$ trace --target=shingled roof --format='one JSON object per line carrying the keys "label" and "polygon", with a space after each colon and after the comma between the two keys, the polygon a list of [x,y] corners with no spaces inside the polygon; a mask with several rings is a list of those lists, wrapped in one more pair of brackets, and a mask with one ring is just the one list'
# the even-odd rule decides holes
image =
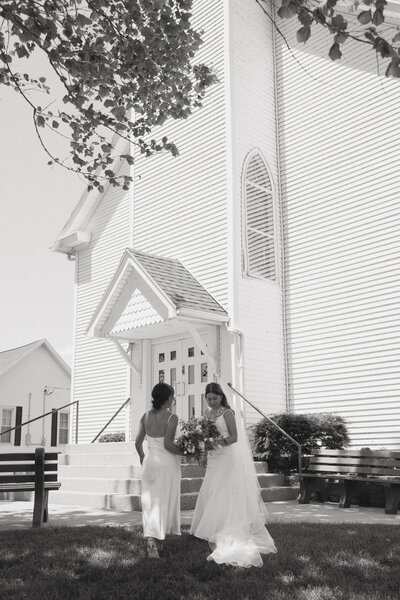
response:
{"label": "shingled roof", "polygon": [[225,323],[229,321],[228,313],[179,260],[160,256],[128,248],[124,252],[119,265],[92,318],[87,330],[89,336],[99,337],[133,329],[146,329],[146,336],[150,333],[148,327],[174,321],[176,329],[179,320],[191,321],[196,319],[205,323]]}
{"label": "shingled roof", "polygon": [[171,300],[177,309],[190,309],[225,315],[227,314],[225,310],[178,260],[152,255],[134,250],[129,251],[140,263],[163,291]]}

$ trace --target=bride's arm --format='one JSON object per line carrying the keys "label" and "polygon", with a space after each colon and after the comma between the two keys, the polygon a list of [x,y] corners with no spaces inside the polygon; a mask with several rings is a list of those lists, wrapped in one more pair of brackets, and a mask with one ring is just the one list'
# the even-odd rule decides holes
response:
{"label": "bride's arm", "polygon": [[169,418],[164,436],[164,448],[173,454],[177,454],[183,456],[183,451],[174,443],[174,439],[176,430],[178,423],[178,416],[174,414]]}
{"label": "bride's arm", "polygon": [[223,415],[228,431],[229,435],[221,440],[224,447],[237,442],[237,429],[235,417],[233,412],[230,408],[223,413]]}
{"label": "bride's arm", "polygon": [[135,444],[136,450],[138,454],[140,459],[140,463],[142,464],[144,458],[143,443],[144,439],[146,435],[144,424],[144,415],[143,415],[140,421],[139,428],[136,437]]}

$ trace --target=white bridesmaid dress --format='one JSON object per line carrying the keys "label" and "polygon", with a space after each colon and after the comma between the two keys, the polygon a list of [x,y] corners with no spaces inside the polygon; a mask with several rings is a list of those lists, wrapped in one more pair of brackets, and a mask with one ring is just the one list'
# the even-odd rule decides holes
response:
{"label": "white bridesmaid dress", "polygon": [[[141,495],[143,530],[144,538],[152,537],[164,541],[166,534],[180,535],[180,496],[181,474],[181,460],[179,455],[173,454],[164,448],[164,437],[152,437],[148,435],[146,430],[147,438],[147,452],[142,463],[141,486]],[[144,422],[146,429],[147,413]]]}
{"label": "white bridesmaid dress", "polygon": [[[197,501],[191,525],[190,533],[197,537],[208,541],[213,552],[206,558],[215,562],[244,567],[256,566],[260,568],[263,564],[261,555],[277,552],[274,541],[265,527],[268,512],[262,499],[254,465],[245,465],[238,454],[240,450],[236,444],[232,444],[209,453],[205,477]],[[215,423],[224,438],[229,435],[224,416],[216,418]]]}

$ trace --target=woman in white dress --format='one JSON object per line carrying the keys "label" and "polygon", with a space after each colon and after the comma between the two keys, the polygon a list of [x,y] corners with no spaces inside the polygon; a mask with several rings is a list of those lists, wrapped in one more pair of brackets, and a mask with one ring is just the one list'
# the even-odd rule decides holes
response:
{"label": "woman in white dress", "polygon": [[[175,402],[173,386],[163,383],[159,383],[152,389],[152,402],[153,408],[142,416],[136,438],[135,445],[142,465],[141,484],[141,494],[143,534],[148,541],[148,556],[152,558],[159,558],[159,551],[162,547],[166,534],[173,534],[180,535],[180,499],[181,465],[180,456],[183,452],[173,443],[178,422],[178,416],[170,412],[171,405]],[[143,441],[147,435],[147,453],[143,452]]]}
{"label": "woman in white dress", "polygon": [[274,542],[265,526],[267,511],[261,497],[260,489],[243,421],[239,409],[237,420],[235,414],[229,406],[225,395],[219,383],[212,382],[207,385],[205,392],[208,405],[207,416],[214,420],[222,436],[221,444],[218,449],[209,453],[205,477],[197,501],[191,525],[190,533],[197,537],[208,541],[212,551],[206,560],[213,560],[217,563],[246,567],[263,565],[261,554],[273,553],[277,552]]}

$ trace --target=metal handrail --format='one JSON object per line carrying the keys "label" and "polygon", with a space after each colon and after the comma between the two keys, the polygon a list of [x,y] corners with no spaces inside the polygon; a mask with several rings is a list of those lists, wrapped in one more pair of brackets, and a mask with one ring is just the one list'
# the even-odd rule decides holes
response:
{"label": "metal handrail", "polygon": [[114,419],[125,406],[129,401],[130,403],[130,397],[126,399],[126,400],[119,408],[109,420],[107,423],[95,437],[91,442],[92,443],[94,443],[97,439],[108,426]]}
{"label": "metal handrail", "polygon": [[302,471],[302,448],[300,444],[295,440],[286,432],[269,417],[266,415],[237,390],[233,387],[231,383],[226,384],[231,388],[233,392],[239,396],[246,402],[255,410],[259,413],[270,423],[277,429],[288,439],[297,446],[298,454],[298,463],[299,475]]}
{"label": "metal handrail", "polygon": [[5,435],[5,434],[21,428],[26,425],[43,418],[54,413],[64,409],[65,408],[74,404],[79,404],[79,401],[75,401],[58,408],[56,408],[35,418],[20,424],[14,427],[9,429],[2,432],[0,432],[0,436]]}

